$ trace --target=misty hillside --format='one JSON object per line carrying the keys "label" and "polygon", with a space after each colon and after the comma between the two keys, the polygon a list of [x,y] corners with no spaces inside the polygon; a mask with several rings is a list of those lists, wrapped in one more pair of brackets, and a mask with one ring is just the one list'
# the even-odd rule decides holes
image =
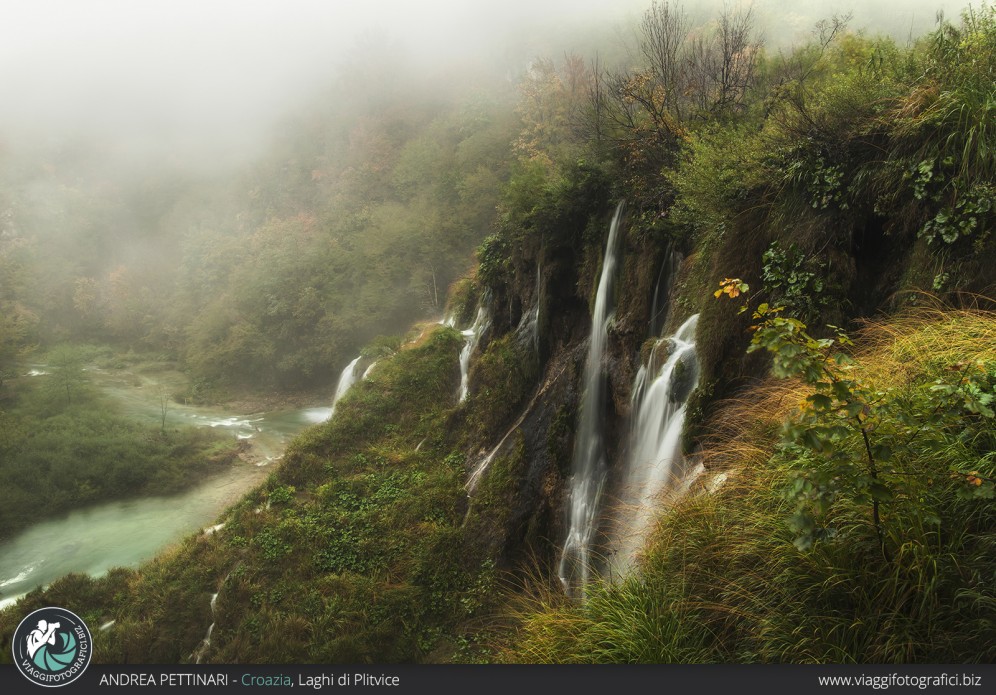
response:
{"label": "misty hillside", "polygon": [[[31,609],[65,605],[93,626],[96,660],[105,663],[970,663],[996,659],[996,328],[995,11],[991,8],[845,7],[829,2],[786,13],[772,3],[718,7],[643,0],[607,9],[595,3],[453,10],[437,22],[390,3],[381,24],[365,14],[335,17],[308,3],[293,4],[284,35],[257,33],[275,18],[253,10],[232,20],[232,66],[194,69],[215,47],[199,30],[183,35],[184,4],[132,67],[106,72],[104,112],[78,94],[76,119],[56,119],[57,83],[37,103],[53,106],[32,118],[23,79],[10,81],[23,103],[0,120],[0,554],[0,633],[6,639]],[[130,549],[105,555],[82,544],[77,565],[44,553],[86,520],[109,533],[131,528]],[[173,31],[189,39],[189,56],[160,53]],[[151,534],[160,506],[174,507],[168,533]],[[86,52],[74,74],[90,78],[102,58]],[[140,33],[148,16],[125,14],[120,27]],[[187,75],[176,92],[153,76]]]}

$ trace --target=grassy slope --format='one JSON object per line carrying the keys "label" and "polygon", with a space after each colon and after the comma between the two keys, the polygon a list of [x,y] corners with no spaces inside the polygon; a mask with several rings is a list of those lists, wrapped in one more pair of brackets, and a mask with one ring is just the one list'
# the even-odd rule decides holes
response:
{"label": "grassy slope", "polygon": [[[95,634],[97,659],[107,662],[175,662],[188,660],[211,620],[210,595],[218,591],[212,649],[204,658],[221,662],[366,662],[481,659],[482,649],[477,643],[497,600],[496,542],[484,541],[503,520],[502,467],[519,465],[514,456],[498,459],[471,512],[463,488],[465,455],[453,447],[461,432],[451,430],[459,381],[458,353],[464,341],[455,330],[433,326],[418,340],[382,362],[339,403],[334,421],[306,431],[291,444],[279,471],[227,513],[225,529],[215,534],[192,536],[138,570],[117,570],[101,580],[73,575],[27,597],[16,609],[0,614],[0,634],[8,636],[22,615],[40,605],[62,605],[78,612],[93,625],[115,618],[115,628]],[[498,401],[508,403],[507,392],[474,395],[461,409],[481,428]]]}

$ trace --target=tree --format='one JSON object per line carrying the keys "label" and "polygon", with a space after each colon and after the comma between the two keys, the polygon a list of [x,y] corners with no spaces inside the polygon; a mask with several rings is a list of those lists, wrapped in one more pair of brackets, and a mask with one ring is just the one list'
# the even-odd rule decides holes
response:
{"label": "tree", "polygon": [[169,394],[166,386],[159,384],[158,391],[161,419],[161,432],[165,433],[166,418],[169,406]]}
{"label": "tree", "polygon": [[17,302],[0,302],[0,388],[2,388],[5,380],[14,376],[17,361],[27,348],[29,335],[37,320],[35,316]]}
{"label": "tree", "polygon": [[83,369],[85,358],[84,352],[78,347],[70,345],[59,345],[49,353],[48,366],[51,373],[51,383],[56,390],[65,392],[67,406],[71,405],[74,393],[78,393],[81,387],[87,382]]}
{"label": "tree", "polygon": [[760,44],[754,34],[752,7],[742,11],[725,8],[718,20],[715,29],[709,34],[703,33],[690,42],[687,61],[688,68],[686,92],[701,116],[728,114],[742,109],[749,89],[754,85],[757,60],[760,50]]}
{"label": "tree", "polygon": [[34,341],[38,317],[23,300],[29,295],[24,288],[30,284],[31,268],[26,259],[29,248],[27,242],[16,234],[11,218],[11,210],[0,210],[0,389],[5,380],[14,376],[18,359],[26,352]]}
{"label": "tree", "polygon": [[686,41],[689,31],[689,22],[680,4],[664,1],[653,0],[651,6],[644,14],[640,27],[641,31],[640,50],[646,62],[654,87],[662,90],[664,107],[676,118],[680,119],[682,115],[682,101],[681,96],[686,79],[684,54],[686,49]]}

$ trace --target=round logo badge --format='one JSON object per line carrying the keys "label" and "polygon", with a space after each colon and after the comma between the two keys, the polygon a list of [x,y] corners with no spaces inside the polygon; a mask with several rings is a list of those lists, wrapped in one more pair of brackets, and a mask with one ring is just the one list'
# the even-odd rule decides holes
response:
{"label": "round logo badge", "polygon": [[14,633],[12,649],[15,665],[24,676],[36,684],[47,687],[58,687],[72,682],[81,676],[89,664],[92,653],[92,638],[89,629],[80,618],[68,610],[56,606],[35,610],[21,621]]}

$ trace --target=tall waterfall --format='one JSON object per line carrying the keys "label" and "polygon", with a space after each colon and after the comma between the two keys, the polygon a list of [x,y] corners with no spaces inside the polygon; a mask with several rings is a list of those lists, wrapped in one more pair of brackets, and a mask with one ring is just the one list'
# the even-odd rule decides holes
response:
{"label": "tall waterfall", "polygon": [[334,413],[336,405],[356,381],[355,367],[363,356],[358,356],[347,365],[341,373],[333,400],[329,417],[330,419]]}
{"label": "tall waterfall", "polygon": [[471,357],[479,342],[482,335],[489,325],[489,316],[483,304],[478,309],[474,322],[470,327],[461,332],[465,339],[465,344],[461,351],[459,358],[461,373],[461,381],[458,401],[463,402],[467,398],[469,391],[469,369]]}
{"label": "tall waterfall", "polygon": [[570,487],[570,526],[560,562],[559,577],[568,593],[582,592],[589,579],[592,561],[591,548],[598,526],[599,503],[607,474],[603,433],[602,429],[604,377],[602,365],[609,323],[612,317],[612,292],[617,262],[616,240],[625,204],[619,203],[611,223],[594,307],[589,348],[584,375],[584,391],[581,404],[581,413],[575,440]]}
{"label": "tall waterfall", "polygon": [[614,526],[610,534],[609,564],[614,575],[623,575],[631,569],[636,555],[643,546],[657,509],[657,498],[677,481],[685,476],[680,440],[685,419],[687,399],[697,385],[699,368],[695,347],[695,332],[699,315],[693,315],[671,336],[657,342],[646,365],[641,366],[634,383],[631,438],[617,502],[613,512]]}

